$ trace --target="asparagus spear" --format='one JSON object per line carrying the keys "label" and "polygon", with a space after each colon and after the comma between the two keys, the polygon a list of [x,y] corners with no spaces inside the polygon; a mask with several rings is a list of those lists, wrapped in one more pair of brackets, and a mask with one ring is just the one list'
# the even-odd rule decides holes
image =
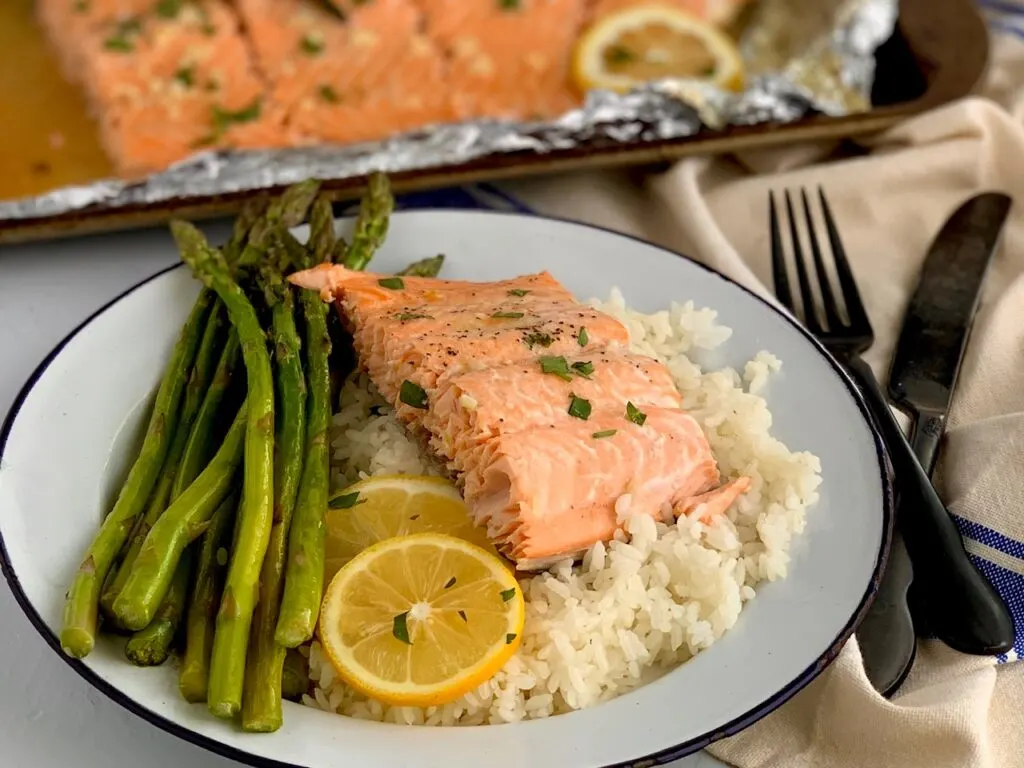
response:
{"label": "asparagus spear", "polygon": [[300,356],[300,338],[295,324],[293,294],[282,278],[279,265],[288,258],[279,237],[271,246],[271,263],[261,270],[261,279],[268,304],[271,308],[274,346],[277,369],[277,395],[280,406],[277,412],[274,520],[260,578],[260,593],[253,624],[243,692],[242,726],[245,731],[263,732],[276,731],[282,724],[281,699],[285,649],[277,645],[274,637],[282,591],[289,529],[302,467],[306,424],[306,384]]}
{"label": "asparagus spear", "polygon": [[173,429],[186,385],[186,376],[195,358],[206,318],[213,301],[212,293],[202,291],[194,306],[164,371],[141,450],[113,507],[100,527],[75,575],[67,593],[60,637],[63,650],[71,656],[81,659],[91,652],[95,643],[100,592],[114,559],[124,545],[153,488],[171,442]]}
{"label": "asparagus spear", "polygon": [[246,430],[243,492],[246,503],[239,513],[238,533],[217,618],[209,678],[208,707],[217,717],[232,718],[240,710],[248,641],[260,571],[268,545],[273,516],[274,430],[274,381],[264,333],[251,303],[230,275],[221,255],[208,246],[203,236],[193,225],[177,220],[170,227],[183,258],[204,283],[217,292],[227,309],[240,341],[247,373],[248,401],[248,421]]}
{"label": "asparagus spear", "polygon": [[[221,306],[216,304],[208,318],[185,392],[180,418],[174,429],[174,436],[161,469],[160,477],[148,503],[144,514],[133,530],[128,548],[115,577],[106,584],[101,595],[100,604],[106,615],[116,620],[113,611],[114,600],[123,588],[143,542],[156,521],[164,512],[169,502],[173,502],[194,476],[183,483],[183,476],[179,471],[192,426],[214,374],[214,368],[223,343],[226,318]],[[215,296],[210,294],[210,301],[216,301]]]}
{"label": "asparagus spear", "polygon": [[197,477],[215,450],[213,434],[232,380],[240,362],[241,353],[237,335],[231,330],[204,398],[193,422],[175,480],[173,490],[175,499]]}
{"label": "asparagus spear", "polygon": [[227,564],[226,546],[230,544],[230,533],[233,528],[238,501],[237,493],[232,493],[217,509],[199,543],[194,579],[186,618],[185,649],[179,674],[179,689],[186,700],[193,703],[206,701],[210,658],[214,634],[214,621]]}
{"label": "asparagus spear", "polygon": [[125,653],[130,662],[138,666],[157,666],[163,664],[169,654],[169,650],[184,611],[188,593],[188,584],[192,562],[192,552],[187,549],[183,555],[166,596],[150,624],[136,633],[127,641]]}
{"label": "asparagus spear", "polygon": [[431,277],[436,277],[440,272],[446,257],[442,254],[436,256],[427,258],[414,262],[407,267],[395,274],[406,276]]}
{"label": "asparagus spear", "polygon": [[266,199],[262,197],[245,203],[238,216],[235,220],[231,237],[223,247],[224,258],[229,264],[235,264],[238,260],[249,236],[256,223],[265,216],[269,205]]}
{"label": "asparagus spear", "polygon": [[[351,243],[345,256],[344,266],[353,270],[363,270],[384,240],[388,230],[389,218],[394,206],[394,201],[387,176],[380,173],[373,173],[368,180],[368,188],[361,201],[359,214],[356,221]],[[317,262],[326,260],[328,254],[322,254],[317,258]]]}
{"label": "asparagus spear", "polygon": [[[306,455],[288,543],[288,555],[284,588],[275,636],[277,645],[294,648],[311,638],[314,631],[323,589],[324,561],[324,521],[328,492],[329,432],[331,405],[329,361],[331,342],[327,327],[327,306],[314,291],[302,291],[301,301],[306,322],[307,376],[309,391],[309,406]],[[313,253],[312,261],[319,262],[329,257],[333,243],[333,221],[322,205],[314,205],[309,245]]]}
{"label": "asparagus spear", "polygon": [[257,220],[252,226],[247,242],[238,261],[240,266],[247,267],[258,264],[264,259],[271,240],[280,229],[289,229],[299,225],[306,217],[308,210],[319,190],[320,181],[311,179],[291,186],[276,200],[268,208],[265,215]]}
{"label": "asparagus spear", "polygon": [[139,630],[148,625],[167,592],[182,554],[188,544],[203,534],[213,514],[230,492],[241,460],[249,409],[243,404],[217,453],[199,476],[168,508],[152,527],[145,539],[122,589],[113,604],[114,613],[119,622],[128,629]]}
{"label": "asparagus spear", "polygon": [[309,688],[308,662],[296,649],[287,649],[285,658],[281,692],[283,698],[291,700],[298,700]]}

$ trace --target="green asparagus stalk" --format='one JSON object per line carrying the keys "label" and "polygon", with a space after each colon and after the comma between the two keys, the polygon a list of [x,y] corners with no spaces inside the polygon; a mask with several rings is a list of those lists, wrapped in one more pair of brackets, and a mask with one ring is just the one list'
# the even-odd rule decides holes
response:
{"label": "green asparagus stalk", "polygon": [[222,351],[205,396],[193,422],[175,480],[173,490],[175,499],[195,479],[206,465],[215,451],[214,432],[232,380],[241,361],[241,352],[237,336],[232,329]]}
{"label": "green asparagus stalk", "polygon": [[308,662],[297,650],[289,648],[286,652],[282,682],[281,694],[284,699],[299,700],[303,694],[307,692],[309,685]]}
{"label": "green asparagus stalk", "polygon": [[[174,436],[162,467],[160,477],[146,507],[146,511],[132,532],[128,548],[115,576],[104,588],[101,594],[100,605],[106,615],[116,620],[113,611],[114,600],[123,588],[143,542],[156,521],[194,477],[189,477],[186,483],[179,469],[189,438],[191,428],[211,382],[224,339],[226,316],[218,302],[214,307],[207,321],[185,392],[180,418],[174,429]],[[215,295],[210,294],[210,301],[216,301]]]}
{"label": "green asparagus stalk", "polygon": [[223,251],[225,259],[229,265],[235,264],[238,260],[249,236],[253,228],[266,214],[268,207],[267,199],[262,197],[245,203],[238,216],[235,220],[231,237],[223,247]]}
{"label": "green asparagus stalk", "polygon": [[184,260],[208,287],[217,292],[226,307],[241,344],[247,375],[248,399],[248,421],[246,430],[243,490],[245,504],[239,513],[238,532],[217,617],[211,661],[207,703],[211,712],[217,717],[232,718],[240,711],[248,642],[261,567],[268,545],[273,518],[274,484],[274,381],[264,333],[252,304],[231,277],[221,255],[209,247],[201,233],[187,222],[174,221],[171,228]]}
{"label": "green asparagus stalk", "polygon": [[169,651],[184,611],[188,593],[188,586],[192,563],[192,554],[190,549],[186,549],[176,570],[169,589],[152,622],[143,629],[137,632],[127,641],[125,653],[130,662],[138,666],[157,666],[163,664],[169,655]]}
{"label": "green asparagus stalk", "polygon": [[277,645],[274,637],[282,591],[289,530],[303,462],[306,422],[306,386],[300,353],[301,342],[295,323],[293,293],[283,279],[278,267],[287,256],[279,239],[271,248],[272,263],[261,271],[263,287],[272,312],[272,326],[277,373],[277,410],[274,520],[260,578],[260,593],[253,624],[243,693],[242,726],[245,731],[268,732],[277,730],[282,725],[282,677],[286,650]]}
{"label": "green asparagus stalk", "polygon": [[407,267],[395,274],[404,276],[435,277],[439,274],[443,266],[445,257],[442,253],[436,256],[427,258],[414,262]]}
{"label": "green asparagus stalk", "polygon": [[[394,207],[394,201],[387,176],[380,173],[374,173],[369,178],[367,191],[363,195],[351,242],[345,257],[344,266],[353,270],[363,270],[384,241],[388,230],[390,215]],[[317,257],[317,262],[326,260],[327,254]]]}
{"label": "green asparagus stalk", "polygon": [[272,239],[279,230],[292,228],[299,225],[306,217],[308,211],[319,190],[320,181],[311,179],[291,186],[276,200],[270,205],[265,214],[253,224],[248,236],[248,241],[241,253],[238,263],[243,267],[250,267],[261,263],[265,257]]}
{"label": "green asparagus stalk", "polygon": [[222,503],[213,516],[199,543],[193,583],[186,617],[185,648],[179,673],[179,689],[186,700],[193,703],[206,701],[210,658],[214,634],[214,622],[228,560],[227,550],[238,504],[238,495],[234,492]]}
{"label": "green asparagus stalk", "polygon": [[199,476],[168,508],[155,523],[145,539],[123,587],[113,604],[114,613],[119,622],[128,629],[137,630],[144,628],[151,622],[160,603],[166,594],[178,563],[187,545],[203,534],[213,514],[230,492],[241,460],[249,409],[243,404],[217,453]]}
{"label": "green asparagus stalk", "polygon": [[[329,488],[329,431],[331,408],[331,387],[329,365],[331,342],[327,327],[328,307],[314,291],[303,291],[300,296],[306,324],[307,374],[309,402],[306,455],[288,542],[288,556],[282,601],[275,636],[277,645],[294,648],[313,637],[323,590],[324,566],[324,516]],[[311,222],[310,247],[313,253],[312,261],[318,263],[329,257],[333,244],[333,222],[320,205],[314,205]]]}
{"label": "green asparagus stalk", "polygon": [[122,549],[149,497],[170,446],[189,371],[194,361],[213,298],[209,292],[203,291],[191,311],[164,371],[141,450],[111,511],[106,517],[83,559],[67,592],[60,639],[63,650],[72,657],[83,658],[91,652],[95,643],[100,592],[114,559]]}

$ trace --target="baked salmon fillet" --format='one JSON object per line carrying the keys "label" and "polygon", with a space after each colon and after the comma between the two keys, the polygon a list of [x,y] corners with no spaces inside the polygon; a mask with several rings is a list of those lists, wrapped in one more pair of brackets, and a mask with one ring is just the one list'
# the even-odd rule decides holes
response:
{"label": "baked salmon fillet", "polygon": [[269,148],[282,146],[281,121],[263,100],[264,86],[255,69],[237,15],[223,0],[198,0],[186,3],[154,3],[150,0],[107,0],[81,3],[64,0],[38,0],[37,13],[60,52],[66,77],[82,83],[99,126],[102,143],[121,175],[130,177],[160,171],[206,147]]}
{"label": "baked salmon fillet", "polygon": [[681,398],[665,365],[629,351],[629,332],[618,320],[580,303],[548,272],[488,283],[377,275],[323,264],[289,277],[298,286],[319,291],[323,300],[334,303],[353,337],[359,363],[394,409],[398,418],[429,447],[459,485],[477,524],[486,528],[493,543],[521,569],[537,569],[613,537],[628,516],[641,513],[664,520],[682,514],[706,520],[724,512],[749,485],[745,477],[723,485],[714,456],[698,423],[681,408]]}

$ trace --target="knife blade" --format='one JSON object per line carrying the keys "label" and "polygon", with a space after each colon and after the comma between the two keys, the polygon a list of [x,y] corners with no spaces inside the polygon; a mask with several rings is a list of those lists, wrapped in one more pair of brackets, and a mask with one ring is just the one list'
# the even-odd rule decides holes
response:
{"label": "knife blade", "polygon": [[[930,475],[934,467],[948,409],[979,302],[981,288],[1012,202],[1009,197],[996,193],[986,193],[973,197],[958,208],[944,224],[926,256],[917,287],[908,306],[891,367],[888,388],[890,396],[912,420],[911,445],[924,471]],[[891,696],[902,684],[916,655],[916,634],[928,633],[928,601],[920,597],[922,584],[917,584],[911,596],[914,570],[901,533],[897,530],[875,601],[856,632],[868,678],[882,695]]]}
{"label": "knife blade", "polygon": [[912,420],[911,444],[925,472],[930,474],[933,470],[948,410],[979,301],[982,285],[1011,205],[1011,199],[1002,193],[978,194],[964,203],[950,216],[935,239],[924,262],[918,284],[908,306],[893,358],[888,385],[891,398]]}

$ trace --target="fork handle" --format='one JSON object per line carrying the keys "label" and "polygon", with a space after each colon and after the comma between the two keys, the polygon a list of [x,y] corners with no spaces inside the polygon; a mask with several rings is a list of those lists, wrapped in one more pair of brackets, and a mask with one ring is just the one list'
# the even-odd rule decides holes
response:
{"label": "fork handle", "polygon": [[915,590],[919,590],[927,616],[927,625],[938,638],[955,650],[973,655],[1000,655],[1012,649],[1015,639],[1014,624],[1008,609],[996,591],[969,559],[955,524],[914,454],[891,410],[887,399],[866,363],[855,357],[848,365],[879,425],[893,466],[898,523],[913,565]]}

